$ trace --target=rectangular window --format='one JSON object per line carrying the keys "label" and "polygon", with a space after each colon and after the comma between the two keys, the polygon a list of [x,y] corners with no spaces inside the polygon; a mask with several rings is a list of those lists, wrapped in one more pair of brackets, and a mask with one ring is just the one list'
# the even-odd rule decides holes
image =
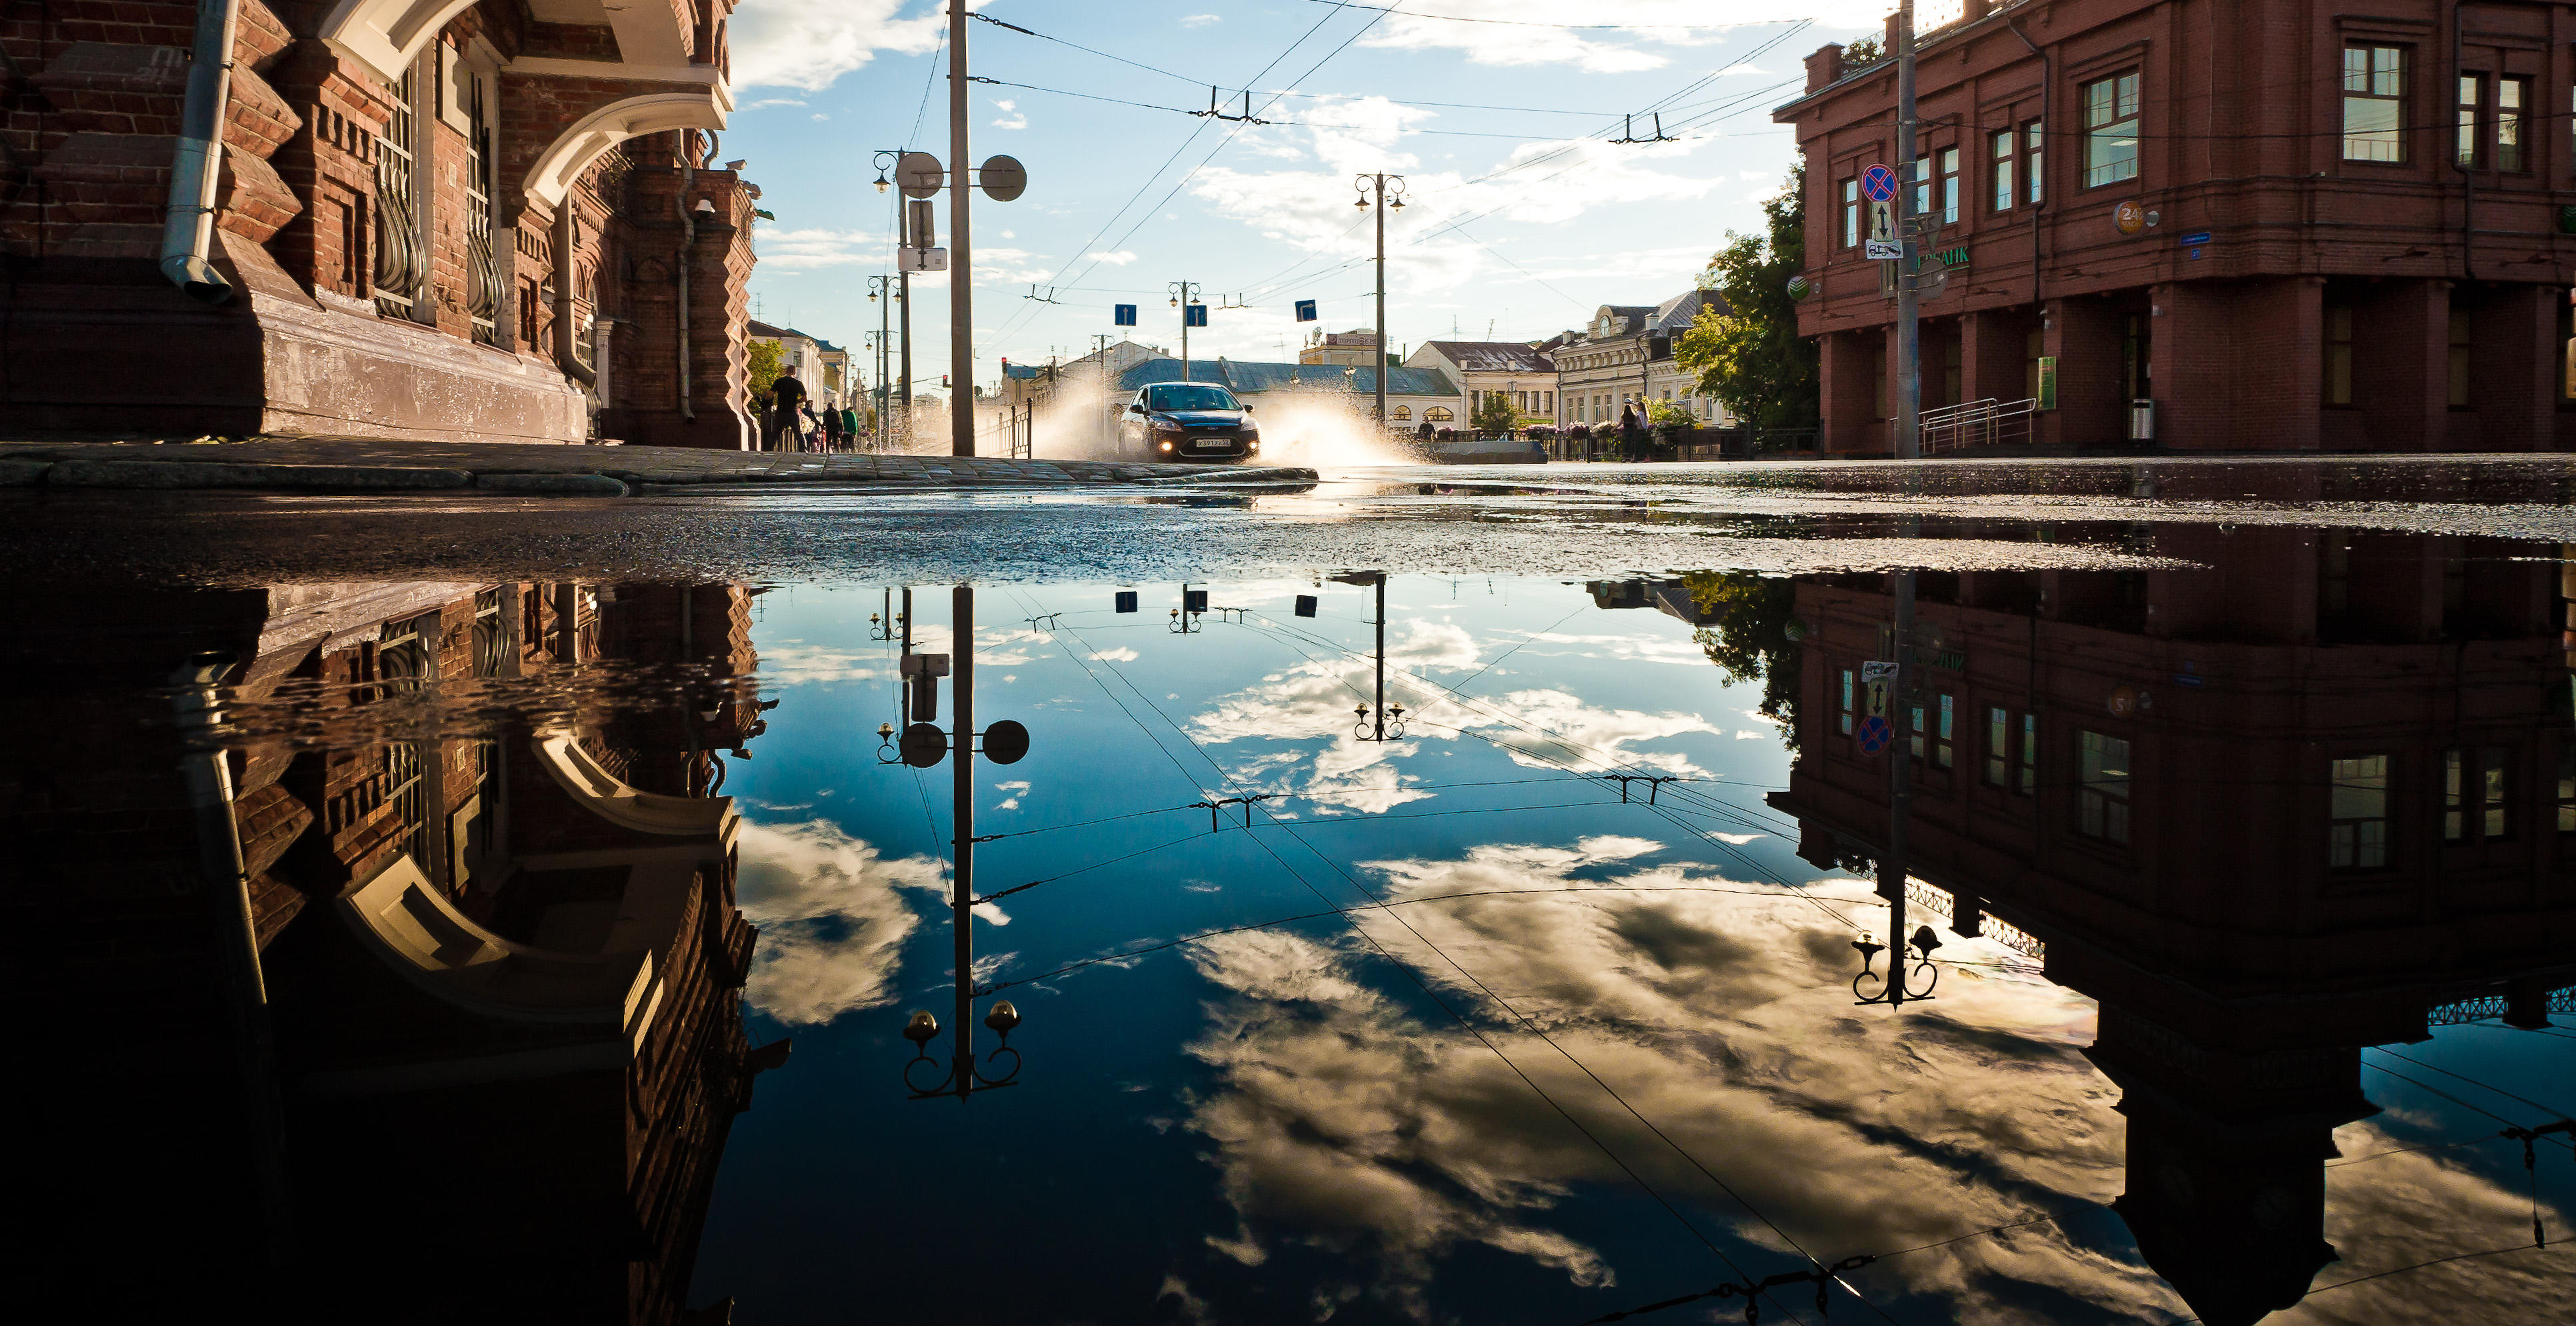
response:
{"label": "rectangular window", "polygon": [[2331,779],[2329,862],[2332,869],[2365,870],[2384,868],[2388,863],[2389,756],[2382,755],[2332,760]]}
{"label": "rectangular window", "polygon": [[2139,141],[2139,76],[2135,70],[2083,85],[2081,89],[2086,135],[2084,145],[2085,184],[2088,189],[2135,178],[2138,173]]}
{"label": "rectangular window", "polygon": [[2455,132],[2455,160],[2462,168],[2474,168],[2480,164],[2479,149],[2484,80],[2482,75],[2469,74],[2458,77],[2457,104],[2457,120]]}
{"label": "rectangular window", "polygon": [[2018,793],[2024,796],[2034,796],[2038,775],[2038,737],[2036,714],[2023,714],[2022,723]]}
{"label": "rectangular window", "polygon": [[1915,159],[1911,176],[1914,186],[1913,216],[1918,217],[1930,216],[1932,209],[1932,160],[1928,155]]}
{"label": "rectangular window", "polygon": [[2556,791],[2556,829],[2562,833],[2576,833],[2576,741],[2569,741],[2560,747]]}
{"label": "rectangular window", "polygon": [[1856,178],[1841,180],[1840,189],[1842,204],[1842,248],[1854,248],[1860,245],[1861,211],[1859,184]]}
{"label": "rectangular window", "polygon": [[2079,788],[2079,832],[2085,836],[2117,844],[2129,842],[2130,782],[2130,745],[2127,741],[2091,731],[2080,731],[2081,780]]}
{"label": "rectangular window", "polygon": [[468,139],[466,167],[467,222],[466,304],[473,341],[497,345],[503,293],[495,248],[496,216],[491,123],[486,79],[479,71],[466,76]]}
{"label": "rectangular window", "polygon": [[1937,767],[1946,770],[1953,767],[1954,757],[1955,715],[1954,697],[1945,694],[1937,697],[1938,718],[1934,735],[1933,764]]}
{"label": "rectangular window", "polygon": [[2531,81],[2526,78],[2500,78],[2496,86],[2494,169],[2504,172],[2523,172],[2529,169],[2529,155],[2526,150],[2526,109],[2529,105]]}
{"label": "rectangular window", "polygon": [[2448,404],[2453,407],[2464,407],[2470,404],[2469,399],[2472,337],[2470,316],[2465,310],[2453,309],[2448,314],[2449,361],[2448,366]]}
{"label": "rectangular window", "polygon": [[2508,837],[2510,829],[2509,816],[2507,751],[2503,748],[2489,747],[2481,751],[2480,783],[2483,837],[2492,840]]}
{"label": "rectangular window", "polygon": [[1983,780],[1988,786],[2003,787],[2007,785],[2010,769],[2008,741],[2010,730],[2008,712],[2000,707],[1989,707],[1986,718],[1986,745]]}
{"label": "rectangular window", "polygon": [[2324,316],[2325,340],[2323,362],[2325,380],[2323,384],[2324,404],[2331,406],[2350,406],[2353,402],[2353,320],[2351,307],[2338,305],[2327,307]]}
{"label": "rectangular window", "polygon": [[1961,152],[1955,147],[1941,149],[1938,155],[1941,191],[1941,214],[1943,225],[1954,225],[1958,222],[1961,202]]}
{"label": "rectangular window", "polygon": [[2343,158],[2351,161],[2403,162],[2404,48],[2389,46],[2355,45],[2344,50],[2343,105]]}
{"label": "rectangular window", "polygon": [[417,61],[404,70],[394,91],[394,112],[375,148],[375,244],[372,284],[377,311],[390,318],[414,319],[427,310],[414,308],[425,266],[421,259],[415,185],[420,80]]}
{"label": "rectangular window", "polygon": [[1909,751],[1913,759],[1921,760],[1927,755],[1927,714],[1924,705],[1909,706],[1910,720]]}
{"label": "rectangular window", "polygon": [[1839,727],[1842,734],[1849,735],[1854,731],[1855,719],[1855,675],[1852,669],[1845,669],[1840,672],[1840,700]]}
{"label": "rectangular window", "polygon": [[2014,130],[2007,129],[1991,135],[1991,150],[1993,177],[1992,207],[1995,212],[2010,211],[2015,204],[2016,134]]}
{"label": "rectangular window", "polygon": [[2035,206],[2042,201],[2044,172],[2043,165],[2043,124],[2035,119],[2024,127],[2025,171],[2027,178],[2027,201]]}

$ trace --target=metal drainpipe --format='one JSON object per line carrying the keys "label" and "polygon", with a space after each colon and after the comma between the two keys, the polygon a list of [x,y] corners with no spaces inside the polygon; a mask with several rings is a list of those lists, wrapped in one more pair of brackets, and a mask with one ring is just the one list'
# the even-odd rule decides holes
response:
{"label": "metal drainpipe", "polygon": [[[2463,205],[2461,231],[2462,280],[2472,282],[2476,281],[2472,251],[2474,227],[2475,185],[2473,164],[2461,164],[2455,143],[2450,157],[2463,185]],[[2463,23],[2466,0],[2458,0],[2453,5],[2451,32],[2451,100],[2456,104],[2458,86],[2463,72]]]}
{"label": "metal drainpipe", "polygon": [[695,162],[688,151],[687,130],[674,130],[675,147],[681,159],[681,188],[675,201],[682,218],[684,242],[678,265],[678,314],[677,318],[678,382],[681,410],[684,420],[693,422],[695,418],[691,380],[690,270],[693,265],[696,230],[690,206],[694,184]]}
{"label": "metal drainpipe", "polygon": [[213,306],[228,303],[235,294],[230,282],[207,262],[221,159],[221,129],[227,98],[238,13],[234,0],[199,0],[195,37],[173,165],[159,264],[162,273],[188,296]]}
{"label": "metal drainpipe", "polygon": [[555,226],[554,253],[554,329],[555,355],[563,372],[586,385],[595,385],[596,371],[581,364],[577,357],[576,342],[572,327],[574,302],[573,280],[575,268],[573,255],[577,223],[571,196],[568,192],[559,208]]}
{"label": "metal drainpipe", "polygon": [[[2033,228],[2032,243],[2032,303],[2045,319],[2043,288],[2043,212],[2055,193],[2047,188],[2038,168],[2033,167],[2030,181],[2040,184],[2040,200],[2031,206]],[[2040,59],[2042,71],[2040,114],[2043,163],[2053,132],[2050,127],[2050,110],[2053,91],[2053,59],[2017,27],[2017,21],[2008,20],[2006,27]],[[2013,125],[2010,130],[2024,139],[2018,146],[2023,160],[2028,165],[2028,145],[2019,125]]]}

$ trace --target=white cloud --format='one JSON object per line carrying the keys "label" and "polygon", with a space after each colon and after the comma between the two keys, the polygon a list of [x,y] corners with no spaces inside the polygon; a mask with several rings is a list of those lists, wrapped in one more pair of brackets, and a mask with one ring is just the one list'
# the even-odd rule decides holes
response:
{"label": "white cloud", "polygon": [[1179,21],[1184,27],[1196,28],[1218,23],[1222,21],[1221,16],[1214,14],[1195,14],[1182,17]]}
{"label": "white cloud", "polygon": [[865,232],[822,229],[784,229],[765,227],[755,232],[760,264],[771,268],[801,269],[881,263],[887,255],[883,237]]}
{"label": "white cloud", "polygon": [[1131,251],[1108,252],[1104,251],[1095,251],[1085,255],[1087,260],[1114,266],[1124,266],[1137,260],[1138,255]]}
{"label": "white cloud", "polygon": [[840,76],[868,64],[881,51],[901,55],[924,55],[937,48],[946,24],[945,12],[935,7],[910,17],[899,17],[906,0],[767,0],[741,7],[730,22],[729,37],[735,82],[738,87],[782,86],[820,92]]}
{"label": "white cloud", "polygon": [[1031,790],[1032,784],[1022,780],[1013,780],[994,784],[995,789],[1012,794],[994,806],[999,811],[1020,808],[1022,795]]}
{"label": "white cloud", "polygon": [[766,98],[749,103],[741,108],[745,112],[776,106],[805,106],[809,104],[806,100],[794,98]]}
{"label": "white cloud", "polygon": [[1138,660],[1142,656],[1132,648],[1122,646],[1116,648],[1094,651],[1088,656],[1092,661],[1113,662],[1130,662]]}
{"label": "white cloud", "polygon": [[825,113],[815,112],[808,117],[813,121],[818,122],[824,122],[828,121],[830,117]]}
{"label": "white cloud", "polygon": [[1014,100],[1000,100],[993,103],[997,108],[1006,113],[1006,117],[992,121],[991,126],[1008,130],[1015,130],[1027,128],[1029,122],[1025,113],[1017,112]]}
{"label": "white cloud", "polygon": [[740,828],[739,907],[761,931],[746,994],[753,1006],[786,1024],[824,1023],[843,1013],[889,1003],[901,946],[919,921],[899,890],[914,889],[946,896],[942,863],[926,856],[887,860],[876,848],[821,818],[801,824],[766,824],[745,819]]}

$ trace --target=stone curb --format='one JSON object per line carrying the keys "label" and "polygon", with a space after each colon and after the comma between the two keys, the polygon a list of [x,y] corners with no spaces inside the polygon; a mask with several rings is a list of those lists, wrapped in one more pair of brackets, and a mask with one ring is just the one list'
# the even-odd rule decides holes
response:
{"label": "stone curb", "polygon": [[475,478],[469,471],[443,468],[262,463],[66,460],[54,463],[43,475],[48,486],[135,489],[275,488],[353,490],[406,490],[462,488]]}
{"label": "stone curb", "polygon": [[475,476],[474,486],[481,489],[503,492],[575,496],[623,497],[631,495],[633,488],[619,478],[597,473],[551,473],[482,473]]}
{"label": "stone curb", "polygon": [[35,486],[41,484],[55,463],[49,460],[32,460],[0,458],[0,487],[16,487]]}

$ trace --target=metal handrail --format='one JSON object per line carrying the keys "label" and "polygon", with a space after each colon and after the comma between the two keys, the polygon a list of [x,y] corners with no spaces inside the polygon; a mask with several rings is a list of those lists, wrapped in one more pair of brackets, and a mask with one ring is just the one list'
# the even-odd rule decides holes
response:
{"label": "metal handrail", "polygon": [[2032,398],[2010,401],[1987,398],[1922,412],[1919,431],[1922,452],[1927,455],[1972,446],[1986,446],[2031,441],[2038,402]]}

